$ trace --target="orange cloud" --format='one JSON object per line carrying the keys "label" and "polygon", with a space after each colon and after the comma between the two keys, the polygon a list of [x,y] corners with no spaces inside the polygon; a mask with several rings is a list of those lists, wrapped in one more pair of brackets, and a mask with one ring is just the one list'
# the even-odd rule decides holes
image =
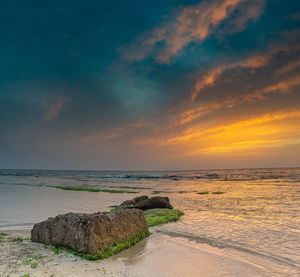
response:
{"label": "orange cloud", "polygon": [[[259,55],[257,54],[249,57],[242,61],[219,66],[213,69],[203,76],[197,79],[193,89],[191,93],[191,100],[194,101],[204,88],[208,87],[213,86],[216,81],[225,71],[240,67],[254,69],[266,66],[274,56],[281,52],[288,53],[294,50],[299,49],[299,46],[279,46],[271,49],[264,54]],[[277,75],[280,75],[289,71],[295,68],[300,65],[300,61],[298,61],[288,65],[284,67],[279,71],[278,70]]]}
{"label": "orange cloud", "polygon": [[204,148],[199,151],[195,152],[189,152],[185,154],[190,155],[194,155],[202,153],[212,154],[217,153],[231,152],[244,150],[248,150],[260,148],[278,147],[290,144],[296,144],[300,143],[300,140],[294,139],[295,140],[283,139],[254,139],[250,140],[246,140],[225,145],[220,145]]}
{"label": "orange cloud", "polygon": [[299,124],[300,114],[300,110],[287,110],[273,113],[265,114],[261,116],[247,119],[228,124],[207,128],[203,128],[195,126],[187,130],[184,135],[169,139],[163,142],[163,145],[173,145],[180,149],[184,155],[188,155],[211,154],[225,152],[237,152],[241,150],[246,150],[269,147],[279,147],[295,143],[300,143],[300,129]]}
{"label": "orange cloud", "polygon": [[[158,42],[164,41],[166,45],[157,51],[154,57],[157,62],[162,63],[168,63],[171,57],[177,55],[179,51],[189,44],[192,41],[202,41],[208,36],[213,33],[216,27],[240,8],[240,12],[230,23],[233,26],[230,31],[231,33],[235,28],[236,32],[245,28],[245,23],[249,20],[254,20],[259,17],[263,8],[265,0],[224,0],[222,1],[214,0],[212,1],[203,1],[199,4],[185,7],[177,11],[174,19],[163,23],[161,26],[142,36],[128,48],[124,51],[123,55],[126,59],[134,61],[140,61],[153,53],[153,50]],[[241,12],[241,10],[245,10],[249,11],[245,13]]]}
{"label": "orange cloud", "polygon": [[276,71],[276,75],[282,75],[287,73],[293,70],[298,67],[300,67],[300,60],[295,60],[297,61],[294,61],[284,66],[278,70]]}
{"label": "orange cloud", "polygon": [[56,103],[50,106],[49,107],[47,110],[47,115],[46,113],[45,120],[47,121],[51,121],[57,118],[61,110],[65,105],[68,101],[68,100],[64,98],[60,98]]}
{"label": "orange cloud", "polygon": [[276,91],[287,92],[292,88],[296,86],[300,85],[300,76],[295,76],[297,77],[290,78],[286,80],[279,82],[274,85],[272,85],[263,89],[261,92],[262,94],[267,93],[268,93]]}
{"label": "orange cloud", "polygon": [[215,133],[235,130],[243,127],[247,127],[251,126],[264,124],[285,119],[294,118],[300,117],[300,111],[296,110],[292,111],[286,111],[268,114],[265,115],[261,117],[249,119],[243,121],[235,122],[237,123],[222,126],[211,128],[204,130],[200,129],[198,131],[196,127],[191,128],[187,130],[185,135],[179,137],[173,138],[168,140],[167,143],[176,143],[191,140],[200,137],[204,135]]}
{"label": "orange cloud", "polygon": [[185,124],[203,115],[208,114],[213,111],[220,109],[224,109],[233,108],[234,106],[248,102],[252,102],[258,99],[264,99],[265,95],[276,92],[286,93],[287,92],[294,87],[300,85],[300,76],[295,76],[266,87],[260,90],[255,91],[251,93],[232,97],[232,95],[220,101],[197,107],[188,109],[179,115],[179,119],[174,120],[180,124]]}

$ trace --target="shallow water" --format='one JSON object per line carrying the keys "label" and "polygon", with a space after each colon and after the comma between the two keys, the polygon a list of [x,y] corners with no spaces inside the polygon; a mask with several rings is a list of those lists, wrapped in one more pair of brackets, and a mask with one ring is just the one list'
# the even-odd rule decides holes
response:
{"label": "shallow water", "polygon": [[[229,251],[237,263],[242,264],[242,257],[246,255],[249,268],[257,267],[268,276],[273,276],[267,266],[270,262],[275,264],[273,274],[281,272],[289,276],[300,273],[300,218],[299,214],[300,200],[300,168],[291,168],[289,169],[260,169],[158,172],[125,172],[103,171],[42,171],[0,170],[0,229],[31,228],[32,224],[58,214],[71,211],[78,212],[93,212],[108,209],[108,206],[118,204],[124,200],[143,194],[168,196],[175,207],[182,210],[186,213],[179,222],[155,227],[152,231],[168,244],[172,242],[183,251],[190,249],[191,256],[203,255],[203,249],[215,250],[214,254],[216,258],[218,251]],[[47,186],[69,186],[136,191],[139,194],[115,194],[100,192],[87,192],[65,191]],[[229,263],[226,270],[232,272],[226,276],[233,276],[234,265]],[[145,260],[149,259],[146,249],[142,256]],[[181,276],[178,270],[177,274],[171,276]],[[153,247],[153,243],[147,247]]]}

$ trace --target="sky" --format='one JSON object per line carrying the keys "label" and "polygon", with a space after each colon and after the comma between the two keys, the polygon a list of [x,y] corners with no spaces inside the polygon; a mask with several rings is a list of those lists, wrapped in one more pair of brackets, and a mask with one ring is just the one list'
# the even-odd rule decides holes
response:
{"label": "sky", "polygon": [[129,1],[68,0],[62,1],[18,0],[12,1],[1,1],[0,18],[0,168],[49,169],[85,169],[150,170],[269,167],[300,167],[300,1],[292,0],[177,0]]}

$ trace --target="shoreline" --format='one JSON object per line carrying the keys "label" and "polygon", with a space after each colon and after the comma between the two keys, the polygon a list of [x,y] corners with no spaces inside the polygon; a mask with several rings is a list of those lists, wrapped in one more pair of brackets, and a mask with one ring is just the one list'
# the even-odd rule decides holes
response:
{"label": "shoreline", "polygon": [[[207,276],[282,276],[282,272],[286,272],[286,276],[297,276],[299,273],[299,269],[291,267],[288,273],[283,264],[256,256],[249,253],[245,253],[230,249],[214,247],[204,243],[196,243],[184,238],[172,237],[159,232],[159,227],[151,227],[152,235],[139,242],[134,246],[104,260],[94,261],[89,261],[64,251],[58,252],[51,250],[51,247],[29,241],[30,230],[12,230],[2,231],[7,234],[7,242],[0,242],[0,270],[1,276],[18,277],[47,277],[60,277],[105,276],[144,277]],[[21,237],[26,239],[22,241],[15,240],[10,241],[14,237]]]}
{"label": "shoreline", "polygon": [[[257,172],[231,172],[234,181],[227,180],[221,172],[217,172],[221,178],[215,180],[190,178],[177,180],[163,179],[119,180],[101,179],[102,175],[82,178],[76,175],[68,176],[63,175],[45,176],[41,173],[39,177],[31,176],[2,176],[0,187],[0,219],[0,232],[8,233],[12,237],[21,237],[28,238],[33,225],[56,215],[70,212],[79,213],[90,213],[109,210],[113,206],[118,205],[129,198],[142,195],[142,193],[130,196],[125,193],[112,193],[64,190],[47,187],[47,185],[85,187],[105,187],[114,189],[147,188],[143,193],[152,196],[152,191],[159,191],[161,196],[169,196],[174,207],[184,211],[185,215],[180,221],[150,228],[152,235],[130,248],[100,262],[91,262],[65,252],[58,253],[26,240],[22,242],[0,242],[0,276],[21,277],[28,273],[32,277],[46,276],[51,277],[113,276],[138,277],[227,276],[299,276],[300,270],[297,246],[298,237],[296,231],[299,224],[293,219],[298,215],[294,212],[298,206],[298,188],[295,180],[299,180],[299,172],[289,173],[262,171],[259,176]],[[196,174],[184,172],[183,176],[192,177]],[[38,259],[33,259],[33,269],[30,264],[32,255]],[[23,186],[17,184],[32,184],[32,186]],[[280,228],[284,232],[277,232]]]}

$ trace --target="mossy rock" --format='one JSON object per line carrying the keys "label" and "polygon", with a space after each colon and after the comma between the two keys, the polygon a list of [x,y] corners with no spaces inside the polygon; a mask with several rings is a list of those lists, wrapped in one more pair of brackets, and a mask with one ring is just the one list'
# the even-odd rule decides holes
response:
{"label": "mossy rock", "polygon": [[80,253],[65,247],[58,247],[52,246],[51,249],[54,252],[58,254],[62,253],[64,251],[71,253],[71,254],[79,256],[87,260],[92,260],[92,261],[105,259],[120,252],[125,249],[129,248],[134,245],[138,242],[145,238],[149,236],[150,234],[149,230],[148,229],[134,236],[129,239],[122,240],[112,244],[108,247],[100,251],[99,252],[99,253],[95,255]]}

